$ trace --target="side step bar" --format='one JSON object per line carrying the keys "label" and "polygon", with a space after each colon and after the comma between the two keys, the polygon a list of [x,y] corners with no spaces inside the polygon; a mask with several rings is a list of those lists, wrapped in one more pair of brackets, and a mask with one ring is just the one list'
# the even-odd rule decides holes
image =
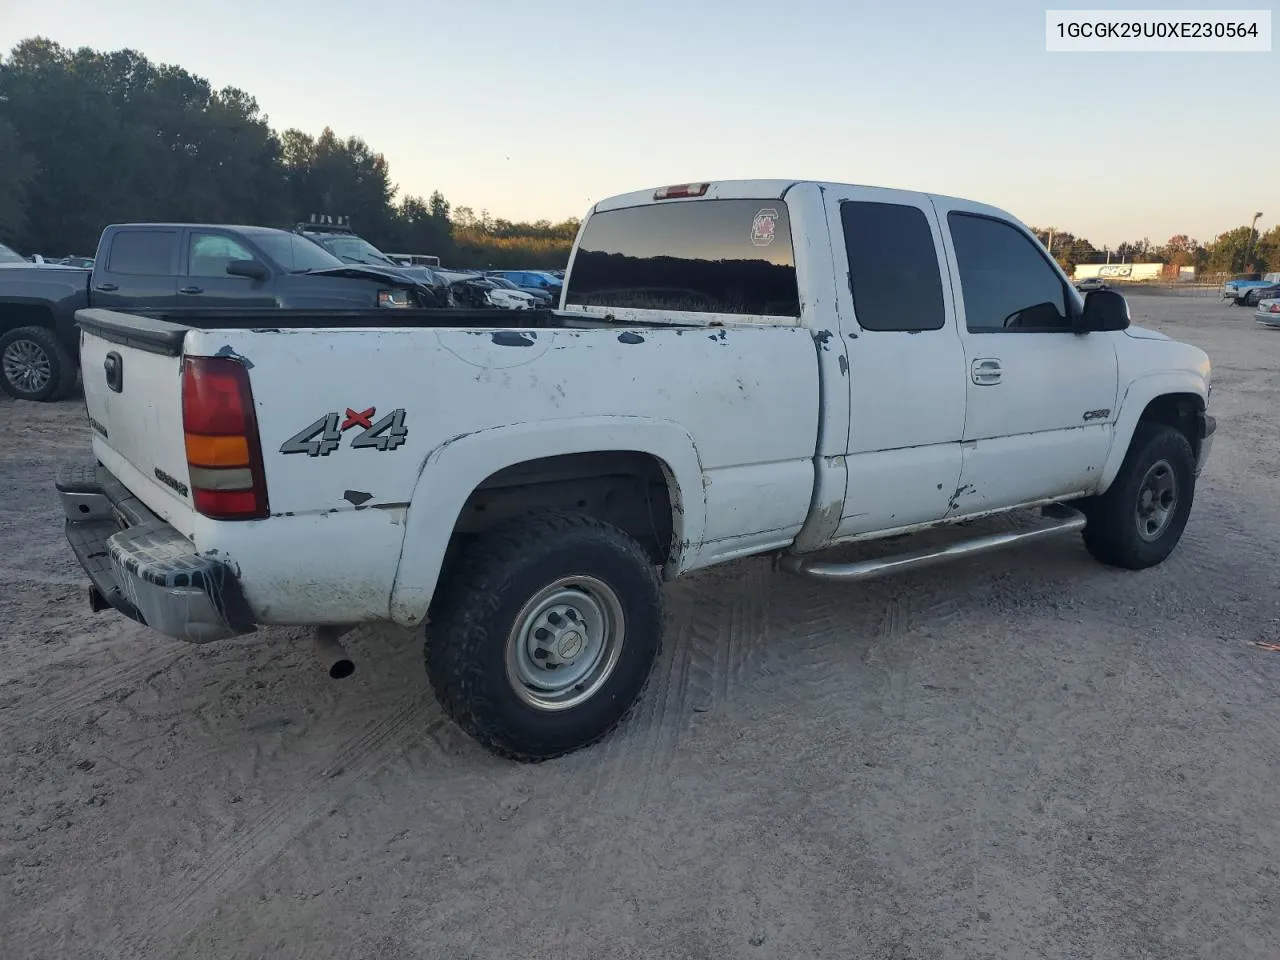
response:
{"label": "side step bar", "polygon": [[949,561],[983,554],[1017,544],[1024,544],[1084,529],[1086,517],[1077,510],[1061,505],[1045,508],[1044,515],[1053,519],[1053,524],[1024,531],[993,534],[925,550],[873,559],[846,563],[824,561],[808,555],[784,555],[779,562],[780,569],[790,573],[822,580],[845,581],[861,581],[919,569]]}

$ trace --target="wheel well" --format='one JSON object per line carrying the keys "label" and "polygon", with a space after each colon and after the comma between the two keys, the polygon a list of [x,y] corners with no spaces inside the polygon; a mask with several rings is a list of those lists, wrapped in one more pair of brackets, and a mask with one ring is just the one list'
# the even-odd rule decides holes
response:
{"label": "wheel well", "polygon": [[1143,411],[1140,417],[1140,422],[1158,423],[1172,427],[1185,435],[1195,455],[1199,456],[1201,439],[1197,417],[1205,408],[1203,400],[1197,394],[1165,394],[1152,400]]}
{"label": "wheel well", "polygon": [[22,327],[32,326],[43,327],[56,332],[56,325],[53,313],[49,307],[32,304],[12,304],[4,307],[0,312],[0,333]]}
{"label": "wheel well", "polygon": [[570,454],[535,459],[504,468],[483,481],[469,496],[454,527],[454,537],[477,534],[515,516],[545,509],[559,509],[585,513],[612,524],[634,537],[658,565],[668,561],[672,553],[674,530],[672,481],[668,467],[651,454],[631,451],[614,451]]}

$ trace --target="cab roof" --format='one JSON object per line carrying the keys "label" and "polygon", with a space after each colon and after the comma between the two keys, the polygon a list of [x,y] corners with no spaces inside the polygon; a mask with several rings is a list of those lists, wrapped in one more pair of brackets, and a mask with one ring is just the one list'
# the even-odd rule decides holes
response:
{"label": "cab roof", "polygon": [[[590,214],[643,205],[716,199],[784,199],[789,192],[798,187],[811,186],[821,190],[874,189],[918,198],[927,197],[960,203],[974,210],[982,210],[1005,218],[1011,215],[1006,211],[984,203],[943,194],[866,184],[794,179],[739,179],[741,180],[693,181],[687,184],[655,187],[617,195],[601,200],[591,208]],[[705,190],[685,196],[678,194],[665,198],[658,196],[661,191],[689,187],[699,189],[705,186]]]}

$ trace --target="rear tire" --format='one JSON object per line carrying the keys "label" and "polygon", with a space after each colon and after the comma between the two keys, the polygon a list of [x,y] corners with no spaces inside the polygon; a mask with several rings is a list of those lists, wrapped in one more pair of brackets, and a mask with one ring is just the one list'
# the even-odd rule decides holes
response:
{"label": "rear tire", "polygon": [[10,330],[0,336],[0,388],[16,399],[34,402],[47,402],[63,399],[74,390],[76,371],[75,359],[64,350],[54,333],[46,328],[31,326]]}
{"label": "rear tire", "polygon": [[511,521],[462,545],[449,575],[440,584],[426,633],[425,660],[429,680],[443,708],[464,731],[495,755],[536,763],[572,752],[600,740],[623,719],[640,696],[660,649],[663,626],[663,592],[651,560],[633,538],[601,520],[576,513],[546,512]]}
{"label": "rear tire", "polygon": [[1143,569],[1163,562],[1175,548],[1185,528],[1194,499],[1195,459],[1190,443],[1180,431],[1164,424],[1139,422],[1120,471],[1105,494],[1076,503],[1088,519],[1083,535],[1085,546],[1094,558],[1108,565],[1134,570]]}

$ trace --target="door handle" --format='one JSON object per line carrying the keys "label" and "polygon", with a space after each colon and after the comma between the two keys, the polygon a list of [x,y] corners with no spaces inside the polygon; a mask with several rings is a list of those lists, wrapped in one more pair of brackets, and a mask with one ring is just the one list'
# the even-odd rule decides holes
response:
{"label": "door handle", "polygon": [[971,380],[978,385],[994,385],[1002,381],[1002,367],[999,359],[989,358],[973,360],[971,367]]}
{"label": "door handle", "polygon": [[203,292],[202,288],[198,286],[187,286],[179,289],[178,293],[190,295],[199,294]]}
{"label": "door handle", "polygon": [[97,290],[105,292],[113,292],[118,290],[118,286],[116,284],[109,282],[104,282],[96,285]]}

